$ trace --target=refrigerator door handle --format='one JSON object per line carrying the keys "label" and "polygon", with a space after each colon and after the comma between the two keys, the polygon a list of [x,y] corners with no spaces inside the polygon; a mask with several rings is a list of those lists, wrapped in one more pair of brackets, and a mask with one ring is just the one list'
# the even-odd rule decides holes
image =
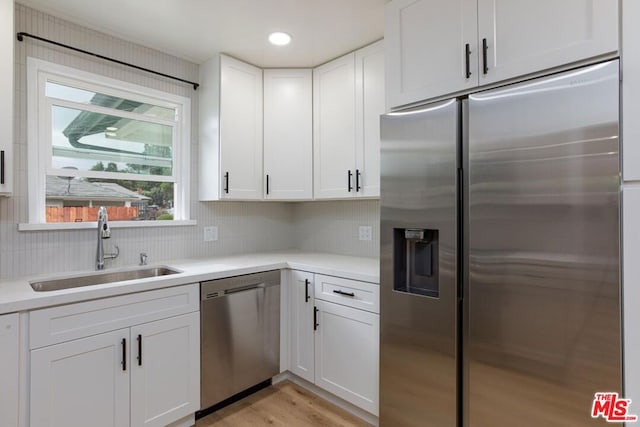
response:
{"label": "refrigerator door handle", "polygon": [[483,61],[483,73],[485,76],[488,72],[488,68],[487,55],[488,48],[487,39],[483,37],[482,43],[482,47],[483,51],[482,55]]}
{"label": "refrigerator door handle", "polygon": [[471,44],[467,43],[465,45],[465,71],[466,79],[470,78],[472,74],[470,70],[470,56],[471,52],[470,45]]}

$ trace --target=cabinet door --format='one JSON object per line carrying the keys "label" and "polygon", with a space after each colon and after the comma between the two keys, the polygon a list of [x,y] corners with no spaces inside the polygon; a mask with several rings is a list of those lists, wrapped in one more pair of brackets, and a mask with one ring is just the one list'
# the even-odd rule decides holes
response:
{"label": "cabinet door", "polygon": [[379,315],[332,303],[316,300],[318,326],[315,335],[315,384],[340,397],[366,410],[374,415],[378,414]]}
{"label": "cabinet door", "polygon": [[478,0],[478,44],[482,58],[483,43],[486,39],[486,70],[482,59],[480,66],[480,85],[490,83],[547,69],[617,51],[618,47],[618,2],[610,0],[540,0],[536,1],[522,0]]}
{"label": "cabinet door", "polygon": [[384,58],[384,49],[383,40],[357,51],[355,55],[356,67],[356,121],[357,125],[356,140],[356,175],[355,179],[356,195],[366,197],[379,197],[380,193],[380,115],[385,113]]}
{"label": "cabinet door", "polygon": [[319,199],[349,198],[355,196],[355,140],[356,134],[355,103],[355,60],[353,52],[314,69],[313,73],[314,97],[313,101],[314,109],[313,113],[314,123],[314,198]]}
{"label": "cabinet door", "polygon": [[314,296],[313,273],[292,270],[289,275],[290,315],[290,355],[289,360],[291,372],[301,377],[310,382],[314,381]]}
{"label": "cabinet door", "polygon": [[0,315],[0,422],[0,426],[7,427],[18,427],[19,396],[20,394],[19,379],[19,355],[18,314]]}
{"label": "cabinet door", "polygon": [[248,200],[262,198],[263,142],[263,91],[262,87],[263,79],[261,69],[226,56],[221,56],[220,119],[220,151],[221,197],[225,199],[233,199]]}
{"label": "cabinet door", "polygon": [[46,347],[31,351],[30,427],[121,427],[129,425],[129,372],[131,366],[127,348],[130,344],[128,328]]}
{"label": "cabinet door", "polygon": [[0,91],[3,95],[0,98],[0,129],[2,129],[2,138],[0,138],[0,196],[10,195],[12,191],[13,171],[13,122],[14,118],[13,111],[14,86],[13,82],[14,78],[14,39],[15,35],[13,31],[14,25],[14,0],[0,0],[0,55],[8,60],[0,61]]}
{"label": "cabinet door", "polygon": [[312,71],[304,69],[264,69],[264,155],[265,199],[289,200],[312,199]]}
{"label": "cabinet door", "polygon": [[[476,0],[394,0],[386,5],[385,14],[386,87],[388,108],[391,108],[475,87],[478,83],[478,68]],[[469,62],[468,75],[467,70],[467,57]],[[470,52],[465,49],[468,43]]]}
{"label": "cabinet door", "polygon": [[200,328],[199,311],[141,325],[131,328],[132,345],[131,350],[131,426],[162,427],[196,412],[200,407]]}

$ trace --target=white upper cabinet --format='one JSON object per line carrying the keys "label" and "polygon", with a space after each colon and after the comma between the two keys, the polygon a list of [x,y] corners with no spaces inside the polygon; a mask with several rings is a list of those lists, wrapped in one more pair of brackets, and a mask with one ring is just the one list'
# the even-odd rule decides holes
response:
{"label": "white upper cabinet", "polygon": [[263,77],[261,69],[229,57],[222,55],[220,59],[220,183],[220,195],[222,199],[249,200],[262,199],[263,173]]}
{"label": "white upper cabinet", "polygon": [[355,192],[355,140],[356,136],[355,67],[355,54],[351,53],[314,69],[313,74],[313,100],[314,108],[313,112],[314,130],[314,192],[315,198],[342,198],[351,197]]}
{"label": "white upper cabinet", "polygon": [[384,49],[381,41],[349,54],[314,69],[313,79],[314,85],[314,123],[314,198],[319,199],[332,199],[362,197],[379,197],[379,116],[385,112],[384,75]]}
{"label": "white upper cabinet", "polygon": [[615,53],[618,49],[618,2],[614,0],[568,0],[564,1],[544,0],[394,0],[386,6],[385,28],[387,64],[387,106],[392,108],[433,98],[465,91],[480,86],[563,66],[594,57]]}
{"label": "white upper cabinet", "polygon": [[355,70],[356,80],[356,153],[356,195],[364,197],[379,197],[380,193],[380,115],[385,114],[385,71],[384,42],[380,41],[376,43],[359,50],[355,54],[356,66]]}
{"label": "white upper cabinet", "polygon": [[388,107],[394,107],[478,86],[477,17],[477,0],[396,0],[386,5],[385,16],[385,39]]}
{"label": "white upper cabinet", "polygon": [[264,167],[265,199],[282,200],[310,200],[312,196],[313,163],[312,158],[312,71],[308,69],[266,69],[264,73]]}
{"label": "white upper cabinet", "polygon": [[0,139],[0,196],[6,196],[11,195],[13,188],[13,121],[14,73],[14,42],[15,38],[14,29],[14,0],[0,0],[0,54],[5,60],[0,63],[0,93],[2,93],[0,100],[0,129],[2,129],[2,136]]}
{"label": "white upper cabinet", "polygon": [[485,55],[482,51],[486,44],[486,69],[481,59],[480,85],[491,83],[618,51],[618,1],[612,0],[478,0],[478,27],[480,55],[483,59]]}

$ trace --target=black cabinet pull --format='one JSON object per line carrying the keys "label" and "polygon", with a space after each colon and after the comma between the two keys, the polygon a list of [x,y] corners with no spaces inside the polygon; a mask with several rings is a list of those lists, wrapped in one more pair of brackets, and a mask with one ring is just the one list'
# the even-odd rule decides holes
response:
{"label": "black cabinet pull", "polygon": [[361,174],[359,170],[360,169],[356,169],[356,192],[358,192],[362,189],[360,185],[360,178]]}
{"label": "black cabinet pull", "polygon": [[121,361],[122,366],[122,370],[125,371],[127,370],[127,362],[126,364],[127,357],[126,342],[126,338],[123,338],[121,342],[122,346],[122,363]]}
{"label": "black cabinet pull", "polygon": [[487,40],[486,38],[483,38],[482,43],[483,55],[483,74],[487,75],[488,71],[487,54],[488,49]]}
{"label": "black cabinet pull", "polygon": [[138,354],[137,358],[138,362],[138,366],[142,366],[142,336],[140,333],[137,337],[138,347]]}
{"label": "black cabinet pull", "polygon": [[225,193],[229,193],[229,172],[226,172],[224,176],[225,178],[225,184],[224,191]]}
{"label": "black cabinet pull", "polygon": [[353,174],[352,174],[351,170],[348,170],[348,192],[351,192],[353,188],[352,185],[352,178]]}
{"label": "black cabinet pull", "polygon": [[314,307],[314,331],[318,329],[317,328],[319,325],[317,321],[317,317],[318,309],[317,307]]}
{"label": "black cabinet pull", "polygon": [[310,297],[309,292],[309,285],[310,283],[308,279],[305,279],[305,303],[309,301]]}
{"label": "black cabinet pull", "polygon": [[1,149],[0,154],[0,184],[5,184],[5,151]]}
{"label": "black cabinet pull", "polygon": [[333,294],[334,293],[346,296],[353,297],[355,296],[355,293],[345,292],[341,290],[333,290]]}
{"label": "black cabinet pull", "polygon": [[267,173],[266,178],[266,193],[268,196],[269,192],[269,176]]}
{"label": "black cabinet pull", "polygon": [[468,43],[466,44],[465,45],[465,74],[467,79],[471,78],[470,63],[470,56],[471,52],[469,43]]}

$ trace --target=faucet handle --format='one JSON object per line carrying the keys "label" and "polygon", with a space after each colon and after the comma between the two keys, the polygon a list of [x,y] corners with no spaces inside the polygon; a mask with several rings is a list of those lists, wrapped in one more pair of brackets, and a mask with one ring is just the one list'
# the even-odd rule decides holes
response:
{"label": "faucet handle", "polygon": [[141,252],[140,255],[140,265],[142,266],[147,265],[148,257],[147,253],[145,252]]}

